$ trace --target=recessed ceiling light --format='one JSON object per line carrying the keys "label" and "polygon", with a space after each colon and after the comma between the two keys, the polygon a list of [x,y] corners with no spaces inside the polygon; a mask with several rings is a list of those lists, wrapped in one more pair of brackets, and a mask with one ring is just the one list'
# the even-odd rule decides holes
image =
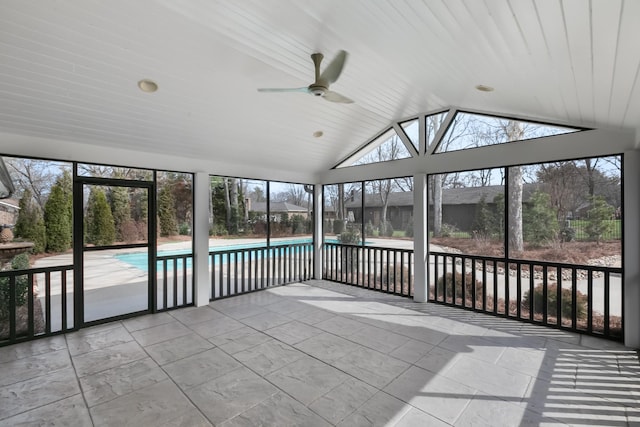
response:
{"label": "recessed ceiling light", "polygon": [[486,92],[490,92],[494,91],[494,88],[486,85],[479,84],[474,87],[479,91]]}
{"label": "recessed ceiling light", "polygon": [[316,138],[322,137],[323,135],[323,131],[319,130],[313,133],[313,136]]}
{"label": "recessed ceiling light", "polygon": [[156,92],[158,89],[158,84],[153,81],[149,79],[145,79],[138,81],[138,86],[143,92],[150,93]]}

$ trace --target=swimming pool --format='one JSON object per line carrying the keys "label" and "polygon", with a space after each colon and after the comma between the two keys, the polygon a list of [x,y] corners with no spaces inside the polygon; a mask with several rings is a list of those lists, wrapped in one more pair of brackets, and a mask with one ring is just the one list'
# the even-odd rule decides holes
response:
{"label": "swimming pool", "polygon": [[[240,252],[248,260],[250,252],[251,259],[261,259],[263,254],[274,255],[275,251],[283,246],[302,244],[312,244],[312,239],[306,238],[304,239],[281,240],[276,242],[267,250],[266,247],[266,242],[260,242],[254,243],[223,246],[216,246],[208,248],[210,253],[248,250],[253,249],[264,248],[264,251],[250,251]],[[114,255],[115,258],[146,272],[148,271],[148,259],[147,252],[133,252]],[[186,268],[192,268],[192,263],[191,250],[175,250],[171,251],[161,251],[157,253],[158,257],[166,256],[185,255],[191,255],[186,261]],[[222,262],[235,262],[237,254],[233,253],[228,256],[213,256],[216,265]],[[177,270],[183,269],[183,258],[177,259]],[[159,260],[156,267],[156,271],[163,271],[163,261]],[[166,262],[168,271],[172,271],[174,262],[170,260]],[[284,255],[289,255],[289,248],[284,248]],[[211,263],[211,257],[209,257],[209,263]]]}

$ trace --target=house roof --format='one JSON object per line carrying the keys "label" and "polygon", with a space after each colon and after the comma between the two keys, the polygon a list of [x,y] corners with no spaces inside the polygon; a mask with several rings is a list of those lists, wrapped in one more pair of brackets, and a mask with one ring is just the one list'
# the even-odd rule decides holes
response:
{"label": "house roof", "polygon": [[[478,204],[484,197],[485,203],[492,203],[496,196],[504,192],[504,187],[500,185],[493,186],[453,188],[444,188],[442,194],[443,205],[453,205]],[[405,192],[394,192],[389,194],[388,202],[388,206],[413,206],[413,191],[407,191]],[[382,199],[377,195],[365,195],[365,202],[367,207],[383,207]],[[523,185],[523,200],[527,202],[537,187],[537,184],[530,184],[528,183]],[[361,204],[359,197],[352,201],[350,200],[345,203],[345,207],[350,208],[359,208]]]}
{"label": "house roof", "polygon": [[[307,213],[307,208],[288,203],[289,202],[270,202],[270,213]],[[257,212],[266,212],[266,202],[251,202],[251,206],[250,211]]]}

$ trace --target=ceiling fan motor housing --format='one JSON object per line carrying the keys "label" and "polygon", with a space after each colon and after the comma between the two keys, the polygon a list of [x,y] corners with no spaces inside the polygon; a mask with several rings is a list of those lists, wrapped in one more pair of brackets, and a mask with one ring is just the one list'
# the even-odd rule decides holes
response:
{"label": "ceiling fan motor housing", "polygon": [[309,92],[315,96],[323,96],[327,89],[326,87],[319,85],[310,85],[308,88]]}

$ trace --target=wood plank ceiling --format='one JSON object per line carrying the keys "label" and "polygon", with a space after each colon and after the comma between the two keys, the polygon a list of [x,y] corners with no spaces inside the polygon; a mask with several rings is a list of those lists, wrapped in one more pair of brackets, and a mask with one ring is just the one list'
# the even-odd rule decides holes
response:
{"label": "wood plank ceiling", "polygon": [[[640,48],[640,1],[631,0],[395,0],[391,1],[295,0],[115,0],[107,1],[61,0],[46,2],[31,0],[3,0],[0,4],[0,132],[41,137],[200,159],[218,159],[230,164],[290,171],[304,179],[331,167],[394,120],[451,106],[515,115],[580,126],[633,129],[640,128]],[[313,68],[309,55],[317,51],[326,54],[325,64],[342,48],[350,53],[343,75],[331,88],[355,100],[351,105],[337,104],[300,93],[257,93],[257,87],[302,87],[313,82]],[[135,84],[144,77],[160,84],[155,94],[143,94]],[[495,87],[495,92],[483,93],[474,89],[479,84]],[[322,129],[322,139],[311,136]]]}

